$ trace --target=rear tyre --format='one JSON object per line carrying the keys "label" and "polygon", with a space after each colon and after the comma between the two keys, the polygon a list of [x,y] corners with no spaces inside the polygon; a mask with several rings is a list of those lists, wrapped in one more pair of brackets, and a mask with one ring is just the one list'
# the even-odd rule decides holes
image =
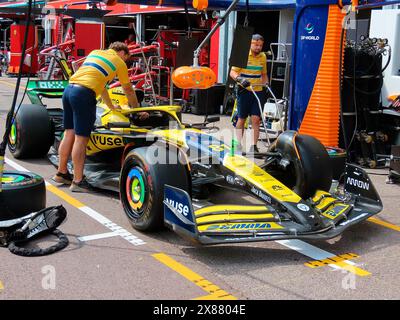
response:
{"label": "rear tyre", "polygon": [[[154,231],[160,229],[164,224],[163,202],[164,198],[164,186],[167,184],[184,190],[190,193],[190,185],[188,173],[186,167],[177,160],[179,156],[179,152],[176,148],[163,145],[154,145],[147,147],[143,147],[135,149],[129,152],[126,157],[120,175],[120,198],[125,212],[133,227],[142,231]],[[155,161],[155,155],[159,159],[165,161]]]}
{"label": "rear tyre", "polygon": [[19,109],[12,123],[11,131],[9,136],[8,145],[10,151],[16,159],[31,158],[36,158],[45,156],[47,153],[54,140],[54,135],[50,119],[47,111],[45,107],[40,105],[31,105],[23,104]]}
{"label": "rear tyre", "polygon": [[22,217],[33,212],[36,212],[46,207],[46,194],[45,183],[42,177],[30,172],[4,171],[2,179],[2,191],[0,194],[0,201],[2,209],[0,213],[0,221],[10,220]]}

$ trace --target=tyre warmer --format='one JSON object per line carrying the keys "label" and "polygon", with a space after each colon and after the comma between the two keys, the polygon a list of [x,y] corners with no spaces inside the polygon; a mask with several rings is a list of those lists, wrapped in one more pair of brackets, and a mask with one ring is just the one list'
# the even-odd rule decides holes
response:
{"label": "tyre warmer", "polygon": [[[41,256],[50,254],[65,248],[69,243],[68,239],[57,227],[65,220],[67,213],[66,209],[61,205],[57,206],[52,206],[30,214],[24,217],[12,220],[0,221],[0,246],[8,247],[12,253],[22,256]],[[19,247],[21,245],[45,235],[53,235],[57,237],[58,241],[56,244],[44,249],[40,248],[31,248]]]}

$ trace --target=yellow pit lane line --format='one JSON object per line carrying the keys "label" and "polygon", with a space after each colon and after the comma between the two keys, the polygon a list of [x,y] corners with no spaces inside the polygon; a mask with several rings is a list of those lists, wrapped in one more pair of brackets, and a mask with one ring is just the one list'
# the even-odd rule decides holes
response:
{"label": "yellow pit lane line", "polygon": [[86,206],[85,205],[76,199],[72,197],[66,193],[62,191],[56,187],[50,184],[47,184],[46,182],[46,189],[59,197],[71,205],[78,209],[79,209]]}
{"label": "yellow pit lane line", "polygon": [[4,289],[4,286],[2,282],[0,280],[0,291]]}
{"label": "yellow pit lane line", "polygon": [[322,260],[311,261],[304,264],[306,266],[312,268],[317,268],[329,265],[333,265],[340,268],[359,276],[367,276],[371,275],[371,273],[367,271],[357,267],[357,266],[349,264],[348,262],[350,259],[359,258],[359,256],[353,253],[348,253],[341,255],[337,256],[333,256]]}
{"label": "yellow pit lane line", "polygon": [[193,300],[236,300],[237,298],[225,291],[220,288],[193,271],[186,267],[167,255],[163,253],[159,253],[151,255],[156,259],[176,272],[188,280],[201,288],[208,293],[208,295],[199,297]]}
{"label": "yellow pit lane line", "polygon": [[372,275],[371,274],[371,273],[367,271],[355,266],[345,262],[346,261],[341,261],[343,262],[338,262],[333,265],[335,265],[349,272],[361,277],[368,276]]}
{"label": "yellow pit lane line", "polygon": [[368,221],[377,224],[390,229],[400,232],[400,226],[395,225],[384,221],[373,217],[370,218],[366,220]]}
{"label": "yellow pit lane line", "polygon": [[308,261],[310,262],[305,263],[305,266],[312,268],[316,268],[321,267],[334,263],[342,262],[342,261],[358,258],[359,256],[353,253],[346,253],[348,254],[344,254],[337,256],[330,257],[326,259],[322,260]]}

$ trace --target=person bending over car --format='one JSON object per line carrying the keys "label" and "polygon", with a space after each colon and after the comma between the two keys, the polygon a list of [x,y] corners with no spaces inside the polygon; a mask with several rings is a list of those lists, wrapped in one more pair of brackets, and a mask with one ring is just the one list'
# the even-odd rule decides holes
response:
{"label": "person bending over car", "polygon": [[[58,183],[70,184],[70,190],[74,192],[88,192],[92,188],[84,177],[83,173],[87,144],[95,123],[97,98],[100,96],[106,105],[111,109],[121,108],[118,106],[114,106],[107,92],[106,85],[109,83],[117,76],[127,97],[129,105],[133,108],[138,107],[138,103],[136,95],[130,83],[127,67],[125,62],[129,57],[129,51],[127,45],[121,42],[115,42],[110,45],[108,50],[94,50],[87,57],[82,65],[70,79],[69,84],[64,91],[62,99],[63,105],[63,121],[65,132],[59,147],[59,164],[58,171],[52,180]],[[68,172],[67,165],[70,156],[72,156],[73,168],[74,177]],[[148,113],[141,113],[142,118],[148,117]]]}

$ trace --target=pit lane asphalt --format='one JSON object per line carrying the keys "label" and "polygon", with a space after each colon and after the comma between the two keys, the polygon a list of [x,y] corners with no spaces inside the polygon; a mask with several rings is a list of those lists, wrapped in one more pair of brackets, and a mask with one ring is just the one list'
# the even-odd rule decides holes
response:
{"label": "pit lane asphalt", "polygon": [[[385,226],[370,221],[362,222],[335,239],[308,242],[314,254],[320,248],[335,257],[349,252],[360,256],[352,261],[361,269],[371,274],[361,277],[340,268],[340,263],[311,269],[304,264],[315,259],[299,252],[305,243],[290,243],[289,248],[282,243],[272,242],[196,247],[167,230],[154,234],[140,233],[132,228],[124,214],[117,195],[104,192],[92,194],[74,194],[64,187],[57,188],[62,192],[60,197],[48,190],[47,206],[63,204],[68,211],[68,219],[60,228],[69,237],[70,245],[62,251],[49,256],[33,258],[15,256],[5,248],[0,248],[0,299],[194,299],[204,297],[216,299],[223,298],[252,299],[400,299],[398,264],[400,256],[399,229],[400,186],[385,184],[387,170],[372,170],[378,174],[371,177],[384,203],[384,210],[375,218],[390,224]],[[135,245],[120,236],[116,236],[88,241],[79,241],[78,237],[110,233],[110,227],[100,223],[78,208],[82,205],[89,207],[118,226],[145,242],[145,244]],[[16,78],[1,77],[0,82],[0,134],[3,135],[6,115],[12,100]],[[16,161],[7,151],[6,157],[17,164],[44,177],[49,182],[56,169],[45,159]],[[229,127],[229,120],[224,118],[217,125],[221,127]],[[51,106],[61,106],[59,101],[45,100]],[[201,121],[200,117],[185,115],[184,119]],[[68,200],[65,194],[79,201]],[[53,239],[49,238],[43,244],[48,244]],[[11,166],[7,164],[5,169],[12,170]]]}

